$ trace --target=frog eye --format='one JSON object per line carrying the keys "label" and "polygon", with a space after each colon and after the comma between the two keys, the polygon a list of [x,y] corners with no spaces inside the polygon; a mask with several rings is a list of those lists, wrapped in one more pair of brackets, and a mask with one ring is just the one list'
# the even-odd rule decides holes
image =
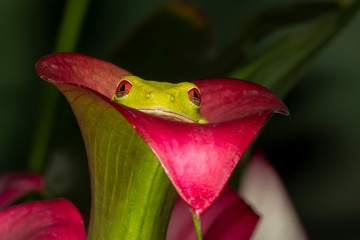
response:
{"label": "frog eye", "polygon": [[120,81],[116,89],[116,97],[119,98],[123,97],[129,94],[130,91],[132,87],[132,85],[129,81],[125,80],[121,80],[123,81]]}
{"label": "frog eye", "polygon": [[200,106],[201,104],[201,96],[199,90],[197,88],[193,88],[188,91],[188,95],[191,102],[197,106]]}

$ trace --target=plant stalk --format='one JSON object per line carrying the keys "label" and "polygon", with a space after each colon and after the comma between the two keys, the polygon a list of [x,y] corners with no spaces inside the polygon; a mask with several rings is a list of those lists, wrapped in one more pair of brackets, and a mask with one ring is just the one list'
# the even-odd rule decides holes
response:
{"label": "plant stalk", "polygon": [[[42,172],[46,163],[51,145],[51,140],[54,133],[55,125],[56,120],[59,114],[58,107],[59,107],[60,93],[54,86],[49,84],[44,87],[41,99],[41,103],[39,108],[38,117],[36,124],[28,159],[28,169],[37,172]],[[77,45],[87,8],[89,4],[90,0],[68,0],[66,4],[57,39],[54,52],[73,52]]]}
{"label": "plant stalk", "polygon": [[190,209],[192,216],[194,224],[194,225],[196,232],[197,238],[198,240],[202,240],[201,228],[201,224],[200,217],[199,217]]}

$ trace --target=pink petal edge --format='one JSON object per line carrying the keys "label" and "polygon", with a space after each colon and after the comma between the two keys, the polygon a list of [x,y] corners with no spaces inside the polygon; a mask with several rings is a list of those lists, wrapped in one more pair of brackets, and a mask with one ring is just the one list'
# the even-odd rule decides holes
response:
{"label": "pink petal edge", "polygon": [[8,208],[0,212],[0,235],[2,239],[31,240],[79,240],[86,239],[86,234],[81,215],[80,214],[75,206],[69,201],[65,199],[54,199],[56,200],[32,202],[21,204]]}
{"label": "pink petal edge", "polygon": [[40,192],[45,188],[45,184],[42,177],[38,174],[25,172],[10,172],[12,173],[7,173],[1,176],[0,177],[0,210],[8,206],[12,203],[19,199],[29,192]]}

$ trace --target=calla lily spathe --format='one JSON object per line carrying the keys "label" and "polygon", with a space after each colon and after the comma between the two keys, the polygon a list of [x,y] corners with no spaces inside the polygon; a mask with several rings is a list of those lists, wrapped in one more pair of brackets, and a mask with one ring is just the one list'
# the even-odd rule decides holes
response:
{"label": "calla lily spathe", "polygon": [[[92,97],[94,101],[102,101],[118,111],[136,130],[149,146],[159,160],[172,183],[179,194],[192,209],[198,217],[206,210],[219,194],[227,181],[240,158],[263,125],[267,118],[274,112],[278,112],[288,114],[288,110],[281,100],[268,90],[260,86],[240,80],[223,78],[199,80],[194,82],[200,89],[202,96],[202,116],[208,120],[210,124],[191,124],[166,120],[151,116],[115,103],[111,99],[119,79],[131,73],[110,63],[88,56],[72,53],[59,53],[47,56],[39,60],[36,66],[36,70],[40,77],[56,85],[68,99],[71,105],[82,96],[87,95]],[[78,93],[75,97],[74,92]]]}

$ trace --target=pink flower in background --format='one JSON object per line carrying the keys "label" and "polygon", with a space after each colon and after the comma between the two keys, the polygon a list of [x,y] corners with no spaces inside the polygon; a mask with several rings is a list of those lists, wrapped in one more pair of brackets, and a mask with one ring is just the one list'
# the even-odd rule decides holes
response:
{"label": "pink flower in background", "polygon": [[[81,215],[75,206],[69,201],[65,199],[55,199],[57,200],[30,202],[21,204],[4,209],[0,211],[0,238],[8,240],[79,240],[86,239],[85,229],[83,223]],[[43,191],[45,185],[42,177],[37,174],[22,172],[12,172],[0,176],[0,197],[1,209],[12,204],[20,198],[30,192],[39,191]]]}
{"label": "pink flower in background", "polygon": [[0,233],[1,239],[16,240],[86,240],[86,234],[81,215],[72,203],[65,199],[56,199],[56,200],[32,202],[20,204],[6,209],[0,212]]}
{"label": "pink flower in background", "polygon": [[43,179],[40,175],[32,173],[22,172],[11,172],[0,176],[0,210],[8,206],[26,194],[30,192],[38,192],[43,191],[45,187]]}
{"label": "pink flower in background", "polygon": [[[207,240],[246,240],[250,238],[254,230],[259,218],[252,210],[237,194],[234,190],[227,186],[222,191],[220,195],[208,209],[201,215],[201,226],[203,238]],[[188,207],[184,201],[179,197],[173,210],[167,233],[167,240],[192,240],[196,239],[196,234],[192,218],[188,211]]]}

